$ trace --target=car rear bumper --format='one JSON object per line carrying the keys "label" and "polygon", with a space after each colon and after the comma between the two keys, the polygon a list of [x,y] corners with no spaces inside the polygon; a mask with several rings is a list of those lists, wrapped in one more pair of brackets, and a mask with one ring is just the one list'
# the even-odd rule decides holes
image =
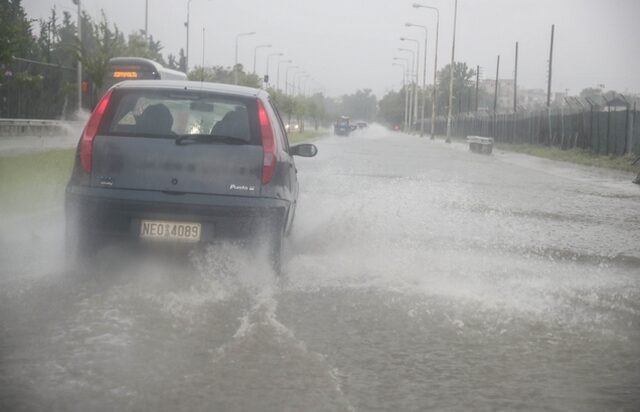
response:
{"label": "car rear bumper", "polygon": [[87,235],[99,237],[103,239],[139,239],[141,220],[169,221],[201,224],[201,242],[250,236],[265,228],[265,225],[274,224],[282,225],[289,210],[289,202],[281,199],[197,194],[171,194],[154,191],[111,189],[82,186],[67,186],[65,203],[67,226],[73,225]]}

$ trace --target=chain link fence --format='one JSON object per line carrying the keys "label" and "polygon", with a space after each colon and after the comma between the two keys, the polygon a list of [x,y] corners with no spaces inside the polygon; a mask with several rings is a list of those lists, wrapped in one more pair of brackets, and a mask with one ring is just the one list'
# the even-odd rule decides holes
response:
{"label": "chain link fence", "polygon": [[[565,149],[578,148],[590,151],[595,154],[620,156],[628,154],[640,155],[640,113],[635,104],[629,104],[625,107],[615,106],[602,107],[594,106],[581,109],[571,108],[553,108],[549,110],[531,111],[503,114],[486,113],[488,112],[462,114],[452,118],[452,136],[463,137],[474,135],[494,138],[496,142],[518,144],[527,144],[553,146]],[[435,133],[442,135],[446,134],[446,117],[438,117],[435,121]],[[425,119],[424,131],[431,131],[431,119]],[[420,130],[420,121],[413,125],[415,130]]]}
{"label": "chain link fence", "polygon": [[76,69],[19,58],[14,58],[13,62],[7,65],[0,65],[0,118],[41,119],[66,119],[72,117],[77,110]]}

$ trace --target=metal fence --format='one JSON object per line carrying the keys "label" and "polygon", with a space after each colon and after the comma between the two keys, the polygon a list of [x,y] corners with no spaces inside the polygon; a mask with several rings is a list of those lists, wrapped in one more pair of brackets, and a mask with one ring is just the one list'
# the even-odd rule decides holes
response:
{"label": "metal fence", "polygon": [[[624,108],[604,107],[591,107],[583,109],[567,108],[553,108],[549,110],[520,112],[504,114],[482,113],[471,113],[459,115],[452,119],[452,136],[465,137],[471,135],[493,137],[496,142],[520,144],[528,144],[552,146],[564,149],[580,148],[596,154],[621,156],[627,154],[640,155],[640,114],[635,105]],[[438,117],[435,123],[436,134],[446,134],[446,117]],[[431,119],[425,119],[424,131],[431,131]],[[417,131],[420,127],[420,122],[413,125]]]}
{"label": "metal fence", "polygon": [[45,63],[32,61],[25,59],[15,58],[11,64],[4,66],[0,66],[1,73],[0,78],[0,118],[41,119],[55,119],[68,118],[77,110],[76,89],[76,69]]}

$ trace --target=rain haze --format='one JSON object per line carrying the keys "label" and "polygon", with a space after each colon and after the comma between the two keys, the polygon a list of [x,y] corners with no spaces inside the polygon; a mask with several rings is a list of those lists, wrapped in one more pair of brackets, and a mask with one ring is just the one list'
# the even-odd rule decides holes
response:
{"label": "rain haze", "polygon": [[[83,35],[78,37],[77,7],[72,0],[0,0],[0,393],[0,411],[467,411],[471,410],[640,411],[640,29],[640,1],[458,0],[455,65],[450,67],[455,0],[396,0],[245,0],[148,0],[148,39],[143,35],[146,0],[81,0]],[[437,81],[433,84],[436,20],[431,5],[440,9]],[[555,28],[551,93],[546,94],[552,24]],[[415,44],[400,37],[419,40],[417,71],[408,66]],[[118,37],[101,25],[101,13],[125,35]],[[422,29],[404,24],[426,25],[428,37],[425,68]],[[187,44],[187,9],[190,23],[188,64],[179,52]],[[53,7],[71,19],[49,20]],[[516,88],[514,66],[516,41],[519,47]],[[500,58],[499,82],[494,82],[498,54]]]}
{"label": "rain haze", "polygon": [[[401,77],[390,62],[401,45],[399,36],[422,38],[422,31],[403,27],[408,22],[429,26],[430,33],[429,48],[433,50],[435,43],[435,20],[433,12],[411,8],[412,1],[386,0],[346,0],[300,1],[294,0],[244,1],[191,0],[190,66],[202,64],[202,29],[205,29],[205,65],[233,66],[234,60],[235,34],[256,31],[256,36],[242,40],[238,60],[249,68],[253,63],[253,46],[272,43],[273,52],[281,52],[317,79],[330,95],[341,95],[369,87],[380,98],[387,90],[399,88]],[[622,92],[638,92],[640,88],[640,54],[630,51],[628,47],[640,38],[640,26],[636,23],[640,10],[640,2],[633,0],[598,1],[594,0],[459,0],[456,60],[466,62],[472,67],[481,66],[483,77],[493,78],[495,71],[496,55],[502,55],[501,78],[513,78],[514,43],[520,42],[519,84],[528,88],[546,88],[551,24],[556,24],[553,91],[578,93],[584,88],[602,86]],[[185,26],[188,1],[149,0],[148,31],[164,45],[164,54],[176,53],[187,44]],[[145,1],[141,0],[85,0],[82,5],[95,19],[104,11],[108,19],[127,34],[144,28]],[[450,62],[453,11],[453,0],[429,2],[440,9],[439,68]],[[31,17],[47,18],[53,5],[60,11],[76,12],[71,1],[24,0],[24,6]],[[432,56],[429,56],[427,79],[432,79]],[[264,50],[260,50],[260,67],[264,70]]]}

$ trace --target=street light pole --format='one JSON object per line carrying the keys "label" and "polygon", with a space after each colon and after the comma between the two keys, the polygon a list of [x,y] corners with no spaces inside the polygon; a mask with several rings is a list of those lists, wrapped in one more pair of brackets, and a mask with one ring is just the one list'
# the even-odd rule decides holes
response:
{"label": "street light pole", "polygon": [[270,44],[265,44],[263,45],[259,45],[254,47],[253,69],[253,71],[254,75],[256,72],[256,64],[257,54],[257,50],[261,48],[269,48],[273,46]]}
{"label": "street light pole", "polygon": [[190,20],[190,4],[192,0],[187,0],[187,20],[185,24],[186,30],[186,43],[185,64],[186,72],[188,75],[189,69],[189,42]]}
{"label": "street light pole", "polygon": [[78,111],[82,110],[82,64],[80,56],[80,53],[82,53],[82,27],[81,4],[81,0],[72,0],[75,5],[77,5],[77,34],[79,46],[79,54],[77,64],[77,91]]}
{"label": "street light pole", "polygon": [[[398,50],[411,53],[412,58],[411,59],[411,65],[407,68],[408,75],[409,80],[410,78],[410,90],[413,89],[414,83],[413,75],[414,71],[415,63],[415,51],[409,49],[403,48],[398,48]],[[406,132],[410,127],[412,123],[412,119],[413,107],[415,103],[413,96],[412,90],[407,91],[409,101],[408,102],[408,110],[407,121],[406,126],[404,131]]]}
{"label": "street light pole", "polygon": [[412,121],[410,125],[410,129],[413,130],[413,122],[415,122],[417,118],[418,112],[417,114],[418,108],[418,100],[417,91],[419,80],[419,71],[420,49],[420,44],[419,40],[415,39],[401,37],[400,40],[405,41],[410,41],[416,43],[416,50],[415,73],[415,81],[413,89],[413,106]]}
{"label": "street light pole", "polygon": [[145,38],[148,39],[148,0],[145,0],[145,27],[144,25]]}
{"label": "street light pole", "polygon": [[288,59],[290,60],[281,60],[278,62],[277,71],[277,90],[280,90],[280,65],[283,63],[292,63],[292,60]]}
{"label": "street light pole", "polygon": [[410,93],[408,92],[407,81],[409,77],[409,63],[408,58],[393,57],[395,61],[403,61],[405,72],[404,77],[405,75],[404,87],[405,103],[404,118],[403,131],[407,131],[406,130],[408,126],[410,107]]}
{"label": "street light pole", "polygon": [[253,32],[249,32],[245,33],[240,33],[236,35],[235,44],[235,52],[234,69],[233,67],[234,73],[234,84],[238,85],[238,48],[239,38],[241,37],[254,35],[257,33]]}
{"label": "street light pole", "polygon": [[300,85],[301,79],[305,74],[306,76],[306,72],[302,71],[295,73],[292,83],[292,95],[295,96],[300,94]]}
{"label": "street light pole", "polygon": [[300,68],[297,65],[295,66],[288,66],[285,71],[285,93],[283,94],[287,95],[288,93],[288,74],[290,69]]}
{"label": "street light pole", "polygon": [[421,122],[420,129],[420,137],[424,137],[424,123],[425,115],[426,97],[427,93],[426,88],[426,78],[427,56],[428,32],[427,27],[422,25],[418,25],[410,23],[406,23],[406,27],[415,27],[422,28],[425,32],[423,65],[422,100]]}
{"label": "street light pole", "polygon": [[450,71],[449,98],[449,103],[447,121],[446,138],[445,142],[450,143],[451,141],[451,122],[453,102],[453,91],[455,52],[455,37],[456,33],[457,11],[457,6],[458,0],[455,0],[454,9],[454,19],[453,30],[452,49]]}
{"label": "street light pole", "polygon": [[184,24],[186,29],[186,41],[185,62],[185,69],[187,75],[189,71],[189,42],[190,20],[190,4],[192,0],[187,0],[187,20]]}
{"label": "street light pole", "polygon": [[308,86],[310,81],[314,81],[313,80],[311,76],[307,74],[303,78],[300,85],[301,89],[301,93],[303,97],[306,97],[307,96],[307,92]]}
{"label": "street light pole", "polygon": [[403,88],[405,96],[404,118],[404,123],[403,128],[406,128],[407,120],[408,94],[407,96],[406,89],[406,79],[407,75],[406,71],[406,66],[405,64],[397,63],[393,63],[392,65],[401,67],[403,70]]}
{"label": "street light pole", "polygon": [[[270,80],[269,77],[269,65],[271,57],[278,56],[283,56],[283,53],[272,53],[268,55],[266,61],[266,65],[265,74],[267,79]],[[268,81],[267,83],[272,83]]]}
{"label": "street light pole", "polygon": [[438,48],[439,26],[439,9],[435,7],[427,6],[415,3],[413,5],[414,8],[424,8],[434,10],[436,13],[437,20],[436,25],[435,51],[434,64],[433,80],[432,103],[431,128],[431,139],[433,140],[435,137],[435,115],[436,111],[437,89],[437,66]]}

